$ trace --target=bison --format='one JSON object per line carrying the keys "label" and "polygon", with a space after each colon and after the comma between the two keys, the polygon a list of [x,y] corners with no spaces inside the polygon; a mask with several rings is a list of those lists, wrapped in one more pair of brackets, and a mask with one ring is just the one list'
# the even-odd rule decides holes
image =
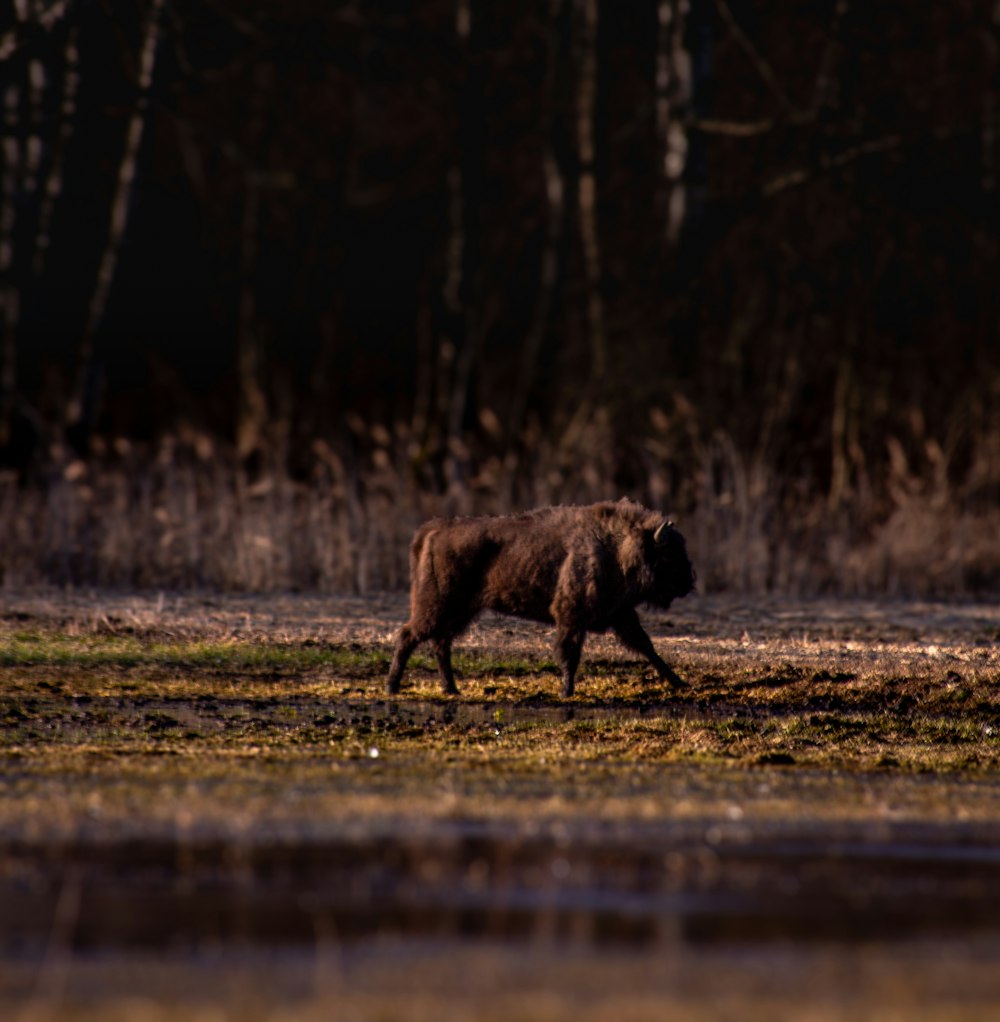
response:
{"label": "bison", "polygon": [[586,506],[546,507],[509,516],[433,519],[416,532],[410,549],[411,616],[399,633],[387,684],[389,694],[397,694],[408,659],[417,645],[428,640],[434,649],[444,693],[457,693],[451,662],[451,643],[483,609],[556,625],[556,650],[562,668],[563,694],[571,697],[586,632],[613,631],[627,647],[643,655],[673,688],[685,685],[656,651],[637,614],[635,606],[644,603],[665,608],[693,590],[695,577],[682,536],[665,516],[625,499]]}

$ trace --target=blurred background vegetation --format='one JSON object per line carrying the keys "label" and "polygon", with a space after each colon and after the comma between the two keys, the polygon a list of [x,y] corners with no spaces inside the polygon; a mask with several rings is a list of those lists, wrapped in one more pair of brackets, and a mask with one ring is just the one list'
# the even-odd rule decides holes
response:
{"label": "blurred background vegetation", "polygon": [[0,196],[0,577],[8,584],[363,590],[404,585],[411,528],[429,514],[486,512],[629,495],[679,516],[705,589],[948,595],[1000,589],[1000,9],[982,0],[793,3],[789,0],[546,0],[488,5],[469,0],[8,0],[0,17],[2,156]]}

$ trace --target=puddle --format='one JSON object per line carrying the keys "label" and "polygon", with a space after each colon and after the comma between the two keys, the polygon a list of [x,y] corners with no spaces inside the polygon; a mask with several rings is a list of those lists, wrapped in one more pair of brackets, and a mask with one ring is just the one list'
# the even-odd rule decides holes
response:
{"label": "puddle", "polygon": [[[501,721],[507,725],[530,724],[557,724],[575,721],[601,721],[624,718],[634,719],[676,714],[692,710],[677,703],[660,703],[638,704],[633,700],[618,706],[613,704],[569,705],[548,702],[543,696],[536,700],[515,702],[507,701],[477,703],[457,702],[409,701],[396,703],[385,700],[364,703],[364,713],[374,721],[398,721],[417,727],[433,726],[438,723],[462,726],[481,726]],[[335,703],[330,712],[353,715],[351,705],[339,707]]]}
{"label": "puddle", "polygon": [[290,696],[284,699],[210,698],[195,699],[144,696],[121,699],[78,700],[79,719],[67,721],[60,716],[60,734],[70,737],[74,728],[82,733],[93,724],[92,715],[98,712],[104,725],[125,723],[151,733],[185,729],[209,734],[246,721],[284,729],[313,724],[320,727],[426,731],[442,726],[465,729],[504,725],[556,725],[576,721],[600,721],[698,714],[701,718],[735,713],[735,708],[728,704],[686,704],[678,702],[571,705],[550,702],[543,697],[527,701],[499,701],[473,702],[418,700],[323,699],[315,697]]}
{"label": "puddle", "polygon": [[43,954],[55,927],[72,950],[187,948],[236,943],[277,948],[314,943],[317,933],[335,933],[341,942],[371,937],[508,939],[537,936],[579,944],[653,945],[666,941],[868,940],[979,934],[1000,937],[1000,847],[974,831],[945,825],[898,830],[874,841],[859,827],[808,831],[688,822],[685,826],[626,827],[605,833],[582,826],[538,832],[503,825],[442,820],[420,828],[411,821],[369,833],[326,834],[310,841],[136,838],[109,843],[73,839],[34,847],[30,841],[10,842],[0,855],[0,953]]}

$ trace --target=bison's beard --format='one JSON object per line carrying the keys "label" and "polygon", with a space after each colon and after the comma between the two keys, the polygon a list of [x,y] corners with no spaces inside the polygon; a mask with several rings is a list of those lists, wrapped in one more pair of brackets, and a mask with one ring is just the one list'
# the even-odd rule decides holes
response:
{"label": "bison's beard", "polygon": [[655,572],[653,589],[646,601],[652,605],[667,609],[675,599],[683,598],[694,590],[696,581],[695,572],[685,552],[681,551],[679,556],[676,554],[658,566]]}

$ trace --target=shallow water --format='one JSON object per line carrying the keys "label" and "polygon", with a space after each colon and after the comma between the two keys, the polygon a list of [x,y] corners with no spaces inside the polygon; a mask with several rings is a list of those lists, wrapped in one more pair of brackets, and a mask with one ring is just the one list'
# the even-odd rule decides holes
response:
{"label": "shallow water", "polygon": [[[275,948],[312,943],[318,932],[333,932],[344,942],[369,937],[507,939],[540,935],[577,944],[653,945],[662,941],[866,940],[985,935],[1000,939],[1000,822],[942,818],[941,802],[995,802],[1000,794],[990,782],[945,781],[934,776],[845,778],[819,772],[607,769],[580,780],[580,799],[630,799],[640,806],[645,793],[666,794],[679,809],[674,816],[630,814],[600,818],[583,811],[537,815],[545,797],[527,777],[502,780],[504,797],[526,802],[525,814],[424,817],[401,808],[363,820],[287,818],[237,831],[207,817],[184,829],[93,825],[57,836],[7,835],[0,852],[0,952],[18,955],[42,954],[58,928],[65,946],[74,950],[190,947],[231,942]],[[501,784],[480,776],[464,794],[469,804],[498,795]],[[351,788],[394,784],[384,771],[363,778],[361,763]],[[851,817],[851,801],[894,808],[865,819]],[[824,789],[844,810],[835,814],[817,807]]]}

